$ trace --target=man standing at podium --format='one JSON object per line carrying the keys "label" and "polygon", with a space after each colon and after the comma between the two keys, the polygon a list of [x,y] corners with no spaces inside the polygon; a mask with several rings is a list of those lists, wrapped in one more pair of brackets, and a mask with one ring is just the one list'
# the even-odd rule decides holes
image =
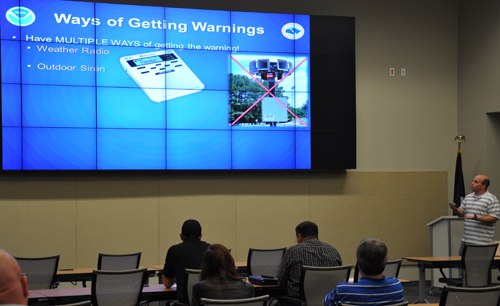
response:
{"label": "man standing at podium", "polygon": [[495,224],[500,218],[500,207],[499,202],[496,197],[487,190],[490,184],[489,178],[484,175],[475,176],[471,185],[472,192],[464,198],[461,206],[457,208],[455,202],[449,205],[455,212],[457,216],[464,217],[464,231],[461,244],[459,251],[461,257],[465,243],[476,244],[486,244],[494,240]]}

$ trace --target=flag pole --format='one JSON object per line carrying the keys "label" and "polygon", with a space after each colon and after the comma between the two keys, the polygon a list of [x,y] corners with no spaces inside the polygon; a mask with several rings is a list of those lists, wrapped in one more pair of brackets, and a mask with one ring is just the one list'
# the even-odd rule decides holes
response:
{"label": "flag pole", "polygon": [[[463,198],[465,197],[465,188],[462,168],[463,164],[463,160],[461,150],[461,141],[467,142],[464,134],[459,134],[455,137],[455,141],[459,140],[458,141],[458,146],[456,164],[455,174],[454,187],[453,201],[457,207],[461,206]],[[455,210],[454,213],[455,215]]]}

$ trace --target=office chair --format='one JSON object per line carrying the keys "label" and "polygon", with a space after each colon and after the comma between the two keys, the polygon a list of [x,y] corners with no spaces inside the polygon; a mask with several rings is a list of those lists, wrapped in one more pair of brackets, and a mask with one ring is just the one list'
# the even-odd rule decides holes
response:
{"label": "office chair", "polygon": [[258,306],[262,306],[269,301],[269,295],[264,295],[258,297],[239,299],[224,300],[220,299],[213,299],[201,298],[200,300],[200,304],[203,305],[210,305],[215,306],[222,305],[220,306],[235,305],[239,305]]}
{"label": "office chair", "polygon": [[[141,252],[125,254],[111,254],[99,253],[98,258],[97,270],[127,270],[138,269],[139,267]],[[86,288],[86,280],[82,281],[82,286]],[[147,276],[145,276],[146,280],[147,280]]]}
{"label": "office chair", "polygon": [[[185,269],[184,286],[184,294],[187,298],[188,303],[184,303],[177,301],[170,303],[170,305],[175,306],[189,306],[192,300],[192,296],[193,288],[194,284],[199,280],[199,276],[201,272],[201,270],[193,269]],[[179,287],[176,288],[179,289]]]}
{"label": "office chair", "polygon": [[344,265],[346,266],[323,267],[302,266],[300,285],[299,288],[300,299],[305,301],[306,305],[313,305],[324,300],[326,295],[332,291],[336,287],[338,283],[348,281],[352,267],[352,265]]}
{"label": "office chair", "polygon": [[267,276],[276,277],[284,254],[286,250],[286,246],[282,248],[272,249],[262,249],[250,248],[247,259],[247,270],[249,275],[263,276],[263,275]]}
{"label": "office chair", "polygon": [[125,270],[138,269],[140,261],[141,255],[141,251],[136,253],[126,254],[109,254],[99,253],[98,259],[97,270]]}
{"label": "office chair", "polygon": [[124,270],[116,270],[112,271],[106,270],[94,270],[93,275],[91,293],[92,306],[135,306],[139,304],[140,299],[144,282],[144,278],[147,268],[142,269]]}
{"label": "office chair", "polygon": [[445,283],[449,286],[478,287],[485,287],[491,285],[491,270],[498,243],[494,244],[479,245],[469,244],[465,245],[462,253],[460,270],[462,270],[462,278],[447,278],[440,267],[440,270],[443,278],[439,278],[439,282]]}
{"label": "office chair", "polygon": [[54,255],[56,256],[33,258],[15,257],[21,269],[21,273],[26,273],[27,277],[28,287],[29,290],[46,289],[53,289],[56,285],[56,276],[60,255]]}
{"label": "office chair", "polygon": [[287,300],[292,301],[293,304],[312,305],[321,304],[326,295],[332,291],[336,287],[338,283],[343,282],[348,280],[353,265],[346,265],[344,266],[322,267],[304,266],[302,267],[299,288],[299,299],[287,296],[280,298],[280,300]]}
{"label": "office chair", "polygon": [[[388,261],[384,270],[382,274],[387,278],[392,277],[398,278],[399,273],[402,261],[402,259],[397,259],[399,260]],[[361,277],[361,274],[357,265],[356,263],[354,273],[354,278],[353,282],[355,283],[358,282]]]}
{"label": "office chair", "polygon": [[468,306],[472,305],[491,306],[498,306],[500,302],[500,286],[486,287],[476,288],[456,287],[452,287],[444,286],[440,299],[439,306]]}
{"label": "office chair", "polygon": [[192,300],[192,293],[194,284],[198,281],[201,270],[191,269],[186,269],[185,272],[185,281],[184,279],[185,284],[184,289],[185,287],[185,293],[188,298],[188,304],[189,306]]}

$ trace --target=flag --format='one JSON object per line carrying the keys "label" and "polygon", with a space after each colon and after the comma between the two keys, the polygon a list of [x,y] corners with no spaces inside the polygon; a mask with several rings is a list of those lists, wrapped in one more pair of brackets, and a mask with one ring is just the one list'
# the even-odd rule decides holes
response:
{"label": "flag", "polygon": [[465,188],[462,167],[462,156],[460,148],[459,148],[457,152],[456,167],[455,172],[454,189],[453,202],[455,203],[457,207],[460,207],[462,200],[465,196]]}

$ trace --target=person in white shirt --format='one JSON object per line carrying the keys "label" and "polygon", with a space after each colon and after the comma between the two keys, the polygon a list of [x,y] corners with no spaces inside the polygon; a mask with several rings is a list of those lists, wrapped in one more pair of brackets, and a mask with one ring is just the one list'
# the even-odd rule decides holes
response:
{"label": "person in white shirt", "polygon": [[455,203],[449,205],[455,212],[457,216],[464,217],[464,231],[461,245],[459,251],[459,255],[461,255],[465,243],[476,244],[486,244],[494,240],[495,226],[496,222],[500,219],[500,205],[498,199],[487,190],[490,184],[489,178],[484,175],[475,176],[471,185],[471,193],[464,198],[460,207],[457,207]]}
{"label": "person in white shirt", "polygon": [[21,270],[15,258],[5,251],[0,249],[0,305],[27,305],[29,292],[28,291],[27,277],[21,274]]}

